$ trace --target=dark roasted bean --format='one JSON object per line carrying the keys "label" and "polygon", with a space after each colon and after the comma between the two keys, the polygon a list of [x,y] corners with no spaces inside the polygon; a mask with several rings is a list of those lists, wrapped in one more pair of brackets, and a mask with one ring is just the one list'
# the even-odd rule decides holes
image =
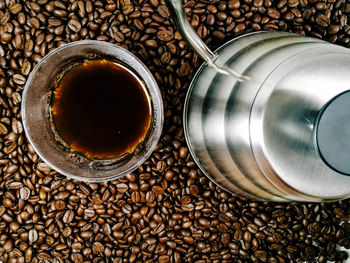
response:
{"label": "dark roasted bean", "polygon": [[166,42],[172,40],[174,35],[173,34],[171,31],[163,30],[164,31],[159,31],[157,34],[158,39],[159,39]]}
{"label": "dark roasted bean", "polygon": [[19,13],[22,9],[22,5],[19,3],[15,3],[13,4],[9,7],[9,11],[14,14],[15,14]]}

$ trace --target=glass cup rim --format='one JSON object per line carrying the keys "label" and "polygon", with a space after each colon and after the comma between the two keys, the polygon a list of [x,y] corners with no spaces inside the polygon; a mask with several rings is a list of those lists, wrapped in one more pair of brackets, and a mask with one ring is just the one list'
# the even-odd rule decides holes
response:
{"label": "glass cup rim", "polygon": [[[164,120],[163,103],[160,90],[155,79],[147,67],[135,55],[123,48],[108,42],[93,40],[82,40],[65,44],[46,55],[34,68],[30,74],[24,88],[22,100],[22,119],[25,132],[27,138],[38,155],[43,160],[54,170],[70,178],[83,181],[98,182],[113,180],[133,171],[139,167],[152,153],[157,144],[161,134]],[[151,122],[148,133],[139,149],[128,156],[112,162],[108,160],[93,160],[81,157],[60,147],[57,139],[54,140],[54,133],[49,131],[48,122],[48,99],[52,91],[52,83],[58,72],[68,65],[73,63],[77,58],[82,60],[105,59],[109,58],[114,61],[125,65],[134,71],[144,83],[149,95],[150,103],[152,107],[152,113]],[[40,131],[40,125],[45,126]],[[56,150],[53,144],[57,144]],[[99,58],[92,58],[96,56]]]}

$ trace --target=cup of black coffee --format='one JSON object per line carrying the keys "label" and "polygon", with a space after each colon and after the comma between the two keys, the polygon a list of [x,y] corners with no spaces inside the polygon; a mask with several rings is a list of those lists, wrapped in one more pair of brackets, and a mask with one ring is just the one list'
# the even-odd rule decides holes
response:
{"label": "cup of black coffee", "polygon": [[120,47],[103,41],[78,41],[58,48],[42,59],[34,69],[29,77],[24,89],[22,105],[22,115],[25,132],[29,140],[40,157],[45,161],[55,170],[69,177],[85,181],[103,181],[115,179],[134,170],[139,166],[149,157],[157,143],[161,133],[163,122],[163,107],[161,95],[155,79],[145,65],[135,55]]}

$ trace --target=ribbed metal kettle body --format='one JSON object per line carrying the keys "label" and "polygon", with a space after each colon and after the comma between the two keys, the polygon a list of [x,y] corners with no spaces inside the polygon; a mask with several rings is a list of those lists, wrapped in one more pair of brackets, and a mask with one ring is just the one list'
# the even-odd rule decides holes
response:
{"label": "ribbed metal kettle body", "polygon": [[230,41],[215,51],[217,58],[212,64],[204,63],[193,79],[186,99],[184,111],[184,126],[186,138],[192,155],[202,171],[216,183],[231,192],[255,199],[275,201],[322,201],[342,199],[350,196],[350,177],[337,172],[326,164],[320,156],[315,137],[315,124],[320,112],[326,103],[339,94],[350,89],[350,53],[347,49],[316,39],[283,32],[259,32],[246,35]]}

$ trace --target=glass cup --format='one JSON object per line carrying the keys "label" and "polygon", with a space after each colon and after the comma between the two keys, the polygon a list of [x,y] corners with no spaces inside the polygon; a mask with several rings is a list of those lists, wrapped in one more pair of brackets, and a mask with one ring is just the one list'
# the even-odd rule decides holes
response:
{"label": "glass cup", "polygon": [[[107,42],[90,40],[86,40],[70,43],[56,49],[41,60],[32,71],[24,88],[22,104],[22,116],[24,129],[28,139],[39,156],[53,169],[62,174],[74,179],[95,182],[106,181],[118,178],[136,169],[150,156],[158,141],[161,134],[163,123],[163,104],[160,91],[156,82],[151,73],[143,63],[135,56],[123,48]],[[85,157],[76,152],[70,150],[65,146],[61,142],[54,130],[50,116],[51,98],[55,84],[68,68],[75,64],[88,60],[99,60],[106,59],[126,66],[134,72],[141,80],[148,93],[151,106],[151,122],[146,135],[142,142],[140,142],[134,150],[113,159],[103,160],[96,160]]]}

